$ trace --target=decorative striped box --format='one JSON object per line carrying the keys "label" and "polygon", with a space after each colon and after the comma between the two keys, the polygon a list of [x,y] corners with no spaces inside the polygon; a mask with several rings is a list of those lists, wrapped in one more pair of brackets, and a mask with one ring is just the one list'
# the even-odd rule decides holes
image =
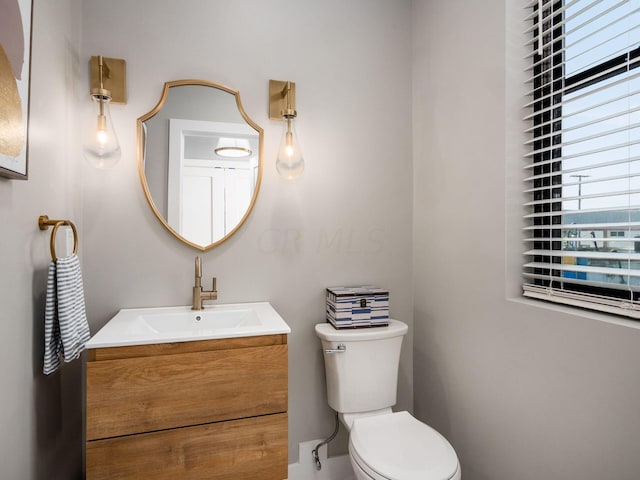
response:
{"label": "decorative striped box", "polygon": [[326,319],[336,328],[350,328],[380,326],[385,326],[389,324],[389,294],[388,290],[372,286],[362,286],[358,287],[331,287],[326,289]]}

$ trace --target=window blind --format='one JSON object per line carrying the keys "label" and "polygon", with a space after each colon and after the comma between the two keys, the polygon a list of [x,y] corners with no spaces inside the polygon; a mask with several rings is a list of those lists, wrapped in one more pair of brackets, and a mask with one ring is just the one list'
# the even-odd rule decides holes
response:
{"label": "window blind", "polygon": [[529,198],[525,205],[523,288],[525,296],[623,315],[640,319],[640,67],[640,0],[534,0],[527,5],[526,32],[529,50],[527,72],[529,91],[525,104],[526,116],[525,194]]}

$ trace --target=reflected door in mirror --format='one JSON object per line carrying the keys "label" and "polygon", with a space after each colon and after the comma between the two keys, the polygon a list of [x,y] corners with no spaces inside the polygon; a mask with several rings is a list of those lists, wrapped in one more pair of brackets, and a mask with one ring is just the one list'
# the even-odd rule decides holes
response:
{"label": "reflected door in mirror", "polygon": [[[186,238],[199,245],[209,245],[223,238],[235,229],[249,208],[255,191],[255,179],[258,173],[258,149],[259,138],[254,130],[243,124],[170,119],[168,197],[167,219],[169,226]],[[215,158],[214,153],[216,147],[228,139],[240,139],[246,141],[247,153],[243,156]]]}

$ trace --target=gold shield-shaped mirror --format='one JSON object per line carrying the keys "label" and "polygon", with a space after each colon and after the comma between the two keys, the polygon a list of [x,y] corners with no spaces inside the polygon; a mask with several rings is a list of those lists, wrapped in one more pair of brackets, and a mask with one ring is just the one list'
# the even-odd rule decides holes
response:
{"label": "gold shield-shaped mirror", "polygon": [[201,80],[179,80],[165,83],[161,97],[154,109],[137,119],[139,173],[144,191],[152,210],[168,231],[186,244],[203,251],[208,250],[225,241],[239,229],[251,212],[259,191],[262,169],[263,130],[247,116],[242,105],[239,92],[223,85]]}

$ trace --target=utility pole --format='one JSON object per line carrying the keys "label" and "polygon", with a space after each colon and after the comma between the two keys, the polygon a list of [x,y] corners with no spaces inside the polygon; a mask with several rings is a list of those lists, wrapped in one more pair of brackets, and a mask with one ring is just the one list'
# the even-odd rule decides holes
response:
{"label": "utility pole", "polygon": [[590,177],[590,175],[582,174],[577,174],[575,175],[571,175],[571,177],[579,178],[578,179],[578,210],[581,210],[581,197],[582,189],[581,191],[582,180],[583,178]]}

